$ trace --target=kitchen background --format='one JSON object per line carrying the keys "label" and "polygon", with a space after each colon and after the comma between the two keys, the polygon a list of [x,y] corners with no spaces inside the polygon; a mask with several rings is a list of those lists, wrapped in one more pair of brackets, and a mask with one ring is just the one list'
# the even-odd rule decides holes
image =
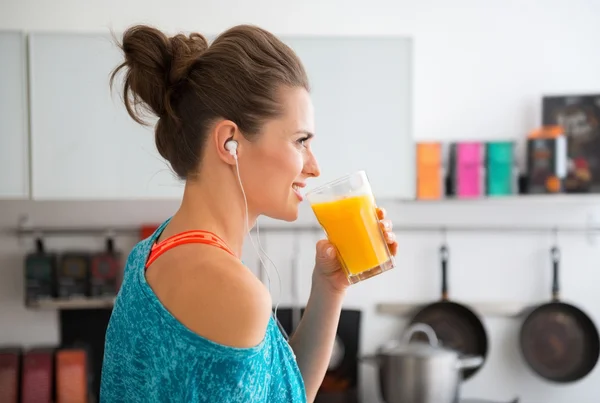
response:
{"label": "kitchen background", "polygon": [[[412,138],[385,138],[399,131],[368,133],[373,142],[385,149],[387,141],[413,148],[416,142],[435,142],[515,140],[517,161],[522,174],[526,169],[526,137],[542,123],[542,96],[549,95],[600,94],[600,54],[595,50],[600,42],[600,2],[594,1],[391,1],[375,0],[368,2],[332,0],[295,2],[271,1],[175,1],[166,7],[165,2],[132,0],[126,3],[22,0],[3,0],[0,4],[0,30],[12,30],[75,33],[120,30],[133,23],[148,22],[167,30],[194,30],[213,35],[234,24],[252,22],[281,35],[398,36],[410,39],[410,86],[403,95],[410,100],[408,121],[396,122],[397,116],[383,116],[389,126],[404,125]],[[410,201],[406,192],[416,175],[415,164],[397,172],[382,171],[379,154],[363,155],[363,165],[371,177],[384,177],[399,192],[378,200],[395,222],[400,247],[397,269],[350,288],[344,308],[361,310],[359,353],[370,354],[381,344],[401,334],[408,320],[401,312],[408,302],[431,302],[439,298],[439,247],[444,240],[450,248],[450,297],[478,305],[490,337],[490,349],[483,368],[463,385],[462,396],[507,401],[518,396],[524,403],[596,402],[600,387],[599,368],[580,381],[556,386],[531,373],[520,354],[518,338],[522,317],[514,315],[521,307],[550,300],[550,248],[556,241],[561,248],[561,296],[582,308],[600,325],[599,283],[600,240],[591,232],[559,230],[565,228],[598,227],[600,220],[599,194],[530,195],[460,200]],[[86,170],[86,160],[97,161],[97,147],[81,150],[80,165],[64,168],[70,177],[54,175],[62,169],[35,169],[55,165],[70,151],[46,139],[35,139],[36,121],[31,122],[35,148],[30,161],[26,133],[0,133],[0,345],[36,346],[61,344],[61,313],[57,307],[26,308],[24,302],[23,260],[35,247],[32,236],[17,237],[13,230],[28,217],[25,225],[46,227],[138,228],[147,223],[160,223],[178,207],[176,189],[146,198],[114,191],[110,200],[94,196],[94,186],[85,187],[91,174],[97,181],[99,170]],[[272,268],[268,268],[275,302],[281,294],[281,308],[292,305],[291,258],[294,231],[261,232],[264,247],[282,275],[281,291]],[[308,297],[315,245],[319,232],[297,232],[300,242],[299,302],[304,303]],[[74,236],[55,235],[43,237],[47,250],[102,250],[106,241],[103,233]],[[376,369],[366,364],[358,365],[361,402],[380,402]],[[115,235],[115,246],[125,254],[140,237],[136,232]],[[559,231],[493,231],[498,226],[538,229],[558,227]],[[257,274],[256,255],[247,242],[244,259]],[[285,228],[315,223],[306,205],[298,222]],[[260,222],[265,229],[279,224],[263,218]],[[107,178],[117,172],[106,159]],[[415,231],[427,225],[448,230]],[[63,183],[82,185],[82,192]],[[477,227],[483,231],[459,231]],[[99,314],[85,310],[90,318]],[[330,133],[318,132],[323,139]]]}

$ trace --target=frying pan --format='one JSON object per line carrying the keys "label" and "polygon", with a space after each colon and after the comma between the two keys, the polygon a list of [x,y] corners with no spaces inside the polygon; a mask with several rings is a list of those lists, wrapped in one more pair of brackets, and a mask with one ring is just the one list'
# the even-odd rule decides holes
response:
{"label": "frying pan", "polygon": [[553,245],[551,252],[553,271],[552,294],[552,301],[530,309],[521,328],[520,335],[521,351],[526,362],[533,371],[547,380],[558,383],[568,383],[582,379],[592,371],[598,360],[600,353],[600,341],[598,331],[595,325],[588,315],[578,308],[559,300],[559,282],[558,278],[560,254],[558,247]]}
{"label": "frying pan", "polygon": [[[457,351],[462,355],[472,355],[482,357],[485,361],[488,351],[488,339],[487,332],[482,321],[476,313],[466,306],[449,300],[447,274],[449,253],[447,245],[443,245],[440,250],[442,277],[442,285],[441,300],[426,306],[420,310],[412,317],[410,324],[424,323],[433,328],[441,344]],[[480,370],[482,366],[466,369],[462,373],[464,380],[471,378]],[[423,335],[414,335],[415,340]]]}

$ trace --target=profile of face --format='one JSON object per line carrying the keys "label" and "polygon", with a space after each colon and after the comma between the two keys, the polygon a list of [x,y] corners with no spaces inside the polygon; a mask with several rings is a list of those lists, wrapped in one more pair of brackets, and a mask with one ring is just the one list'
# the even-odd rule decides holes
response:
{"label": "profile of face", "polygon": [[242,138],[238,150],[238,159],[241,178],[247,198],[249,211],[257,215],[264,215],[279,220],[292,221],[298,219],[299,205],[303,199],[303,190],[309,178],[320,176],[319,167],[311,147],[315,128],[313,106],[309,93],[302,87],[282,89],[279,94],[282,104],[282,113],[280,117],[266,121],[260,134],[251,140]]}

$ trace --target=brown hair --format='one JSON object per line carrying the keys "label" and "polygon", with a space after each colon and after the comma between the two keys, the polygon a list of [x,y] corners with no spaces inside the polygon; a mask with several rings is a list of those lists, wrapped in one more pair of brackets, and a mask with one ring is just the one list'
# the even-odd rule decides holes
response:
{"label": "brown hair", "polygon": [[236,123],[245,137],[251,139],[259,133],[265,120],[279,116],[282,112],[278,91],[283,86],[309,88],[307,76],[300,60],[290,48],[270,33],[258,27],[247,25],[236,26],[224,32],[209,46],[204,36],[194,33],[188,36],[181,34],[169,37],[152,26],[138,25],[128,29],[124,34],[121,46],[126,60],[114,70],[110,79],[111,87],[118,72],[127,67],[123,87],[123,99],[128,112],[139,124],[147,124],[142,118],[143,110],[151,112],[159,118],[155,128],[155,140],[158,151],[170,163],[172,168],[181,179],[185,179],[195,172],[200,162],[209,126],[217,118],[228,119]]}

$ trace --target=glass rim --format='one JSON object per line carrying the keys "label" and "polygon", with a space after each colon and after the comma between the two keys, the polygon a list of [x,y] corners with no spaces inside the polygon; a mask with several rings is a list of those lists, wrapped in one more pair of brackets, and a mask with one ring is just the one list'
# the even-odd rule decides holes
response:
{"label": "glass rim", "polygon": [[358,170],[340,177],[331,181],[321,185],[307,192],[306,195],[307,199],[311,194],[314,194],[323,190],[329,188],[342,182],[353,176],[357,175],[364,175],[366,179],[366,174],[365,170]]}

